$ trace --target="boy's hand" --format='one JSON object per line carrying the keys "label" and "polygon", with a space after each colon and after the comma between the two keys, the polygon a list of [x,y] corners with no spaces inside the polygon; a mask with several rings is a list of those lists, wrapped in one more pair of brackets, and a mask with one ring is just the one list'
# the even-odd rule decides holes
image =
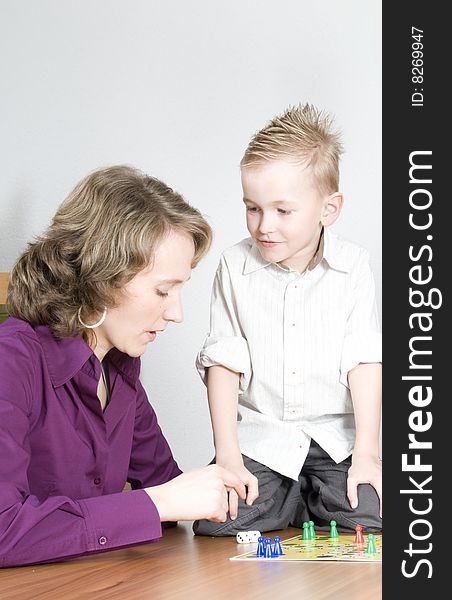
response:
{"label": "boy's hand", "polygon": [[[246,497],[246,504],[251,506],[258,495],[258,479],[244,466],[242,457],[241,456],[234,461],[223,461],[219,462],[217,456],[217,464],[223,467],[236,475],[239,479],[247,488]],[[232,521],[238,517],[238,493],[233,489],[229,491],[229,515]]]}
{"label": "boy's hand", "polygon": [[368,483],[372,485],[377,492],[380,502],[380,518],[382,518],[382,464],[381,460],[378,456],[368,455],[358,455],[352,454],[352,464],[348,472],[347,489],[347,494],[350,504],[353,509],[357,508],[358,504],[358,485],[362,483]]}

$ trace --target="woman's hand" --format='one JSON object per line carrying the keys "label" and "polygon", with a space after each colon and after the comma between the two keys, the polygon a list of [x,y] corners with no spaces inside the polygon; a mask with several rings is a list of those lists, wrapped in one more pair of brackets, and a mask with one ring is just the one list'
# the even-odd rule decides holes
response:
{"label": "woman's hand", "polygon": [[[240,454],[236,459],[221,460],[217,455],[217,464],[234,473],[247,488],[246,497],[246,504],[251,506],[259,494],[258,485],[258,480],[244,465],[242,456]],[[238,494],[233,488],[229,493],[229,515],[232,521],[238,517]]]}
{"label": "woman's hand", "polygon": [[368,483],[372,485],[378,494],[380,502],[380,518],[382,518],[382,464],[381,459],[377,456],[365,454],[352,454],[352,464],[348,472],[347,489],[347,494],[350,504],[353,509],[358,506],[358,485],[362,483]]}
{"label": "woman's hand", "polygon": [[226,521],[228,509],[228,491],[237,495],[242,499],[246,498],[245,486],[239,477],[235,474],[218,465],[210,465],[205,467],[188,471],[161,485],[144,489],[153,501],[159,513],[161,521],[169,521],[206,519],[216,522],[222,522]]}

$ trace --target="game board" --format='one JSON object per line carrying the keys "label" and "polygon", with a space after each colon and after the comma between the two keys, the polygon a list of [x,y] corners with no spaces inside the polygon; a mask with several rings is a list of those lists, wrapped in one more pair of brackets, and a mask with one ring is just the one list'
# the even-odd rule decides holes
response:
{"label": "game board", "polygon": [[301,535],[280,541],[284,552],[283,556],[268,558],[256,556],[256,552],[257,544],[254,544],[254,549],[246,553],[231,557],[230,560],[247,560],[268,561],[331,560],[335,561],[360,562],[382,562],[382,534],[376,534],[374,539],[377,552],[374,554],[366,554],[366,544],[356,545],[354,534],[339,534],[339,537],[335,539],[330,539],[328,534],[317,533],[316,539],[312,540],[303,540]]}

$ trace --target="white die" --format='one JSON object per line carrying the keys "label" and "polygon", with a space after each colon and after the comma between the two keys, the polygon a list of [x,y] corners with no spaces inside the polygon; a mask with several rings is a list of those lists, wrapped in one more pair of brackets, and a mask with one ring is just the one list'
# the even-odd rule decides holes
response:
{"label": "white die", "polygon": [[258,542],[258,538],[262,535],[259,531],[245,531],[237,533],[236,538],[237,543],[251,543]]}

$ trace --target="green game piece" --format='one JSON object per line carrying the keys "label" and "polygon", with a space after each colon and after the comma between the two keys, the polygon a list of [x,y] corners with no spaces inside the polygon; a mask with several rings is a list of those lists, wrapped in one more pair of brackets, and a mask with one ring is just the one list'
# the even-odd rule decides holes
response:
{"label": "green game piece", "polygon": [[308,523],[309,533],[310,539],[316,539],[316,535],[314,527],[314,523],[313,521],[309,521]]}
{"label": "green game piece", "polygon": [[336,521],[335,520],[331,520],[330,523],[330,533],[329,535],[330,539],[334,539],[339,537],[336,525]]}
{"label": "green game piece", "polygon": [[371,554],[376,554],[377,552],[374,537],[374,535],[370,533],[368,535],[367,542],[366,553]]}
{"label": "green game piece", "polygon": [[310,534],[308,522],[304,522],[303,525],[303,529],[302,540],[309,540],[310,538]]}

